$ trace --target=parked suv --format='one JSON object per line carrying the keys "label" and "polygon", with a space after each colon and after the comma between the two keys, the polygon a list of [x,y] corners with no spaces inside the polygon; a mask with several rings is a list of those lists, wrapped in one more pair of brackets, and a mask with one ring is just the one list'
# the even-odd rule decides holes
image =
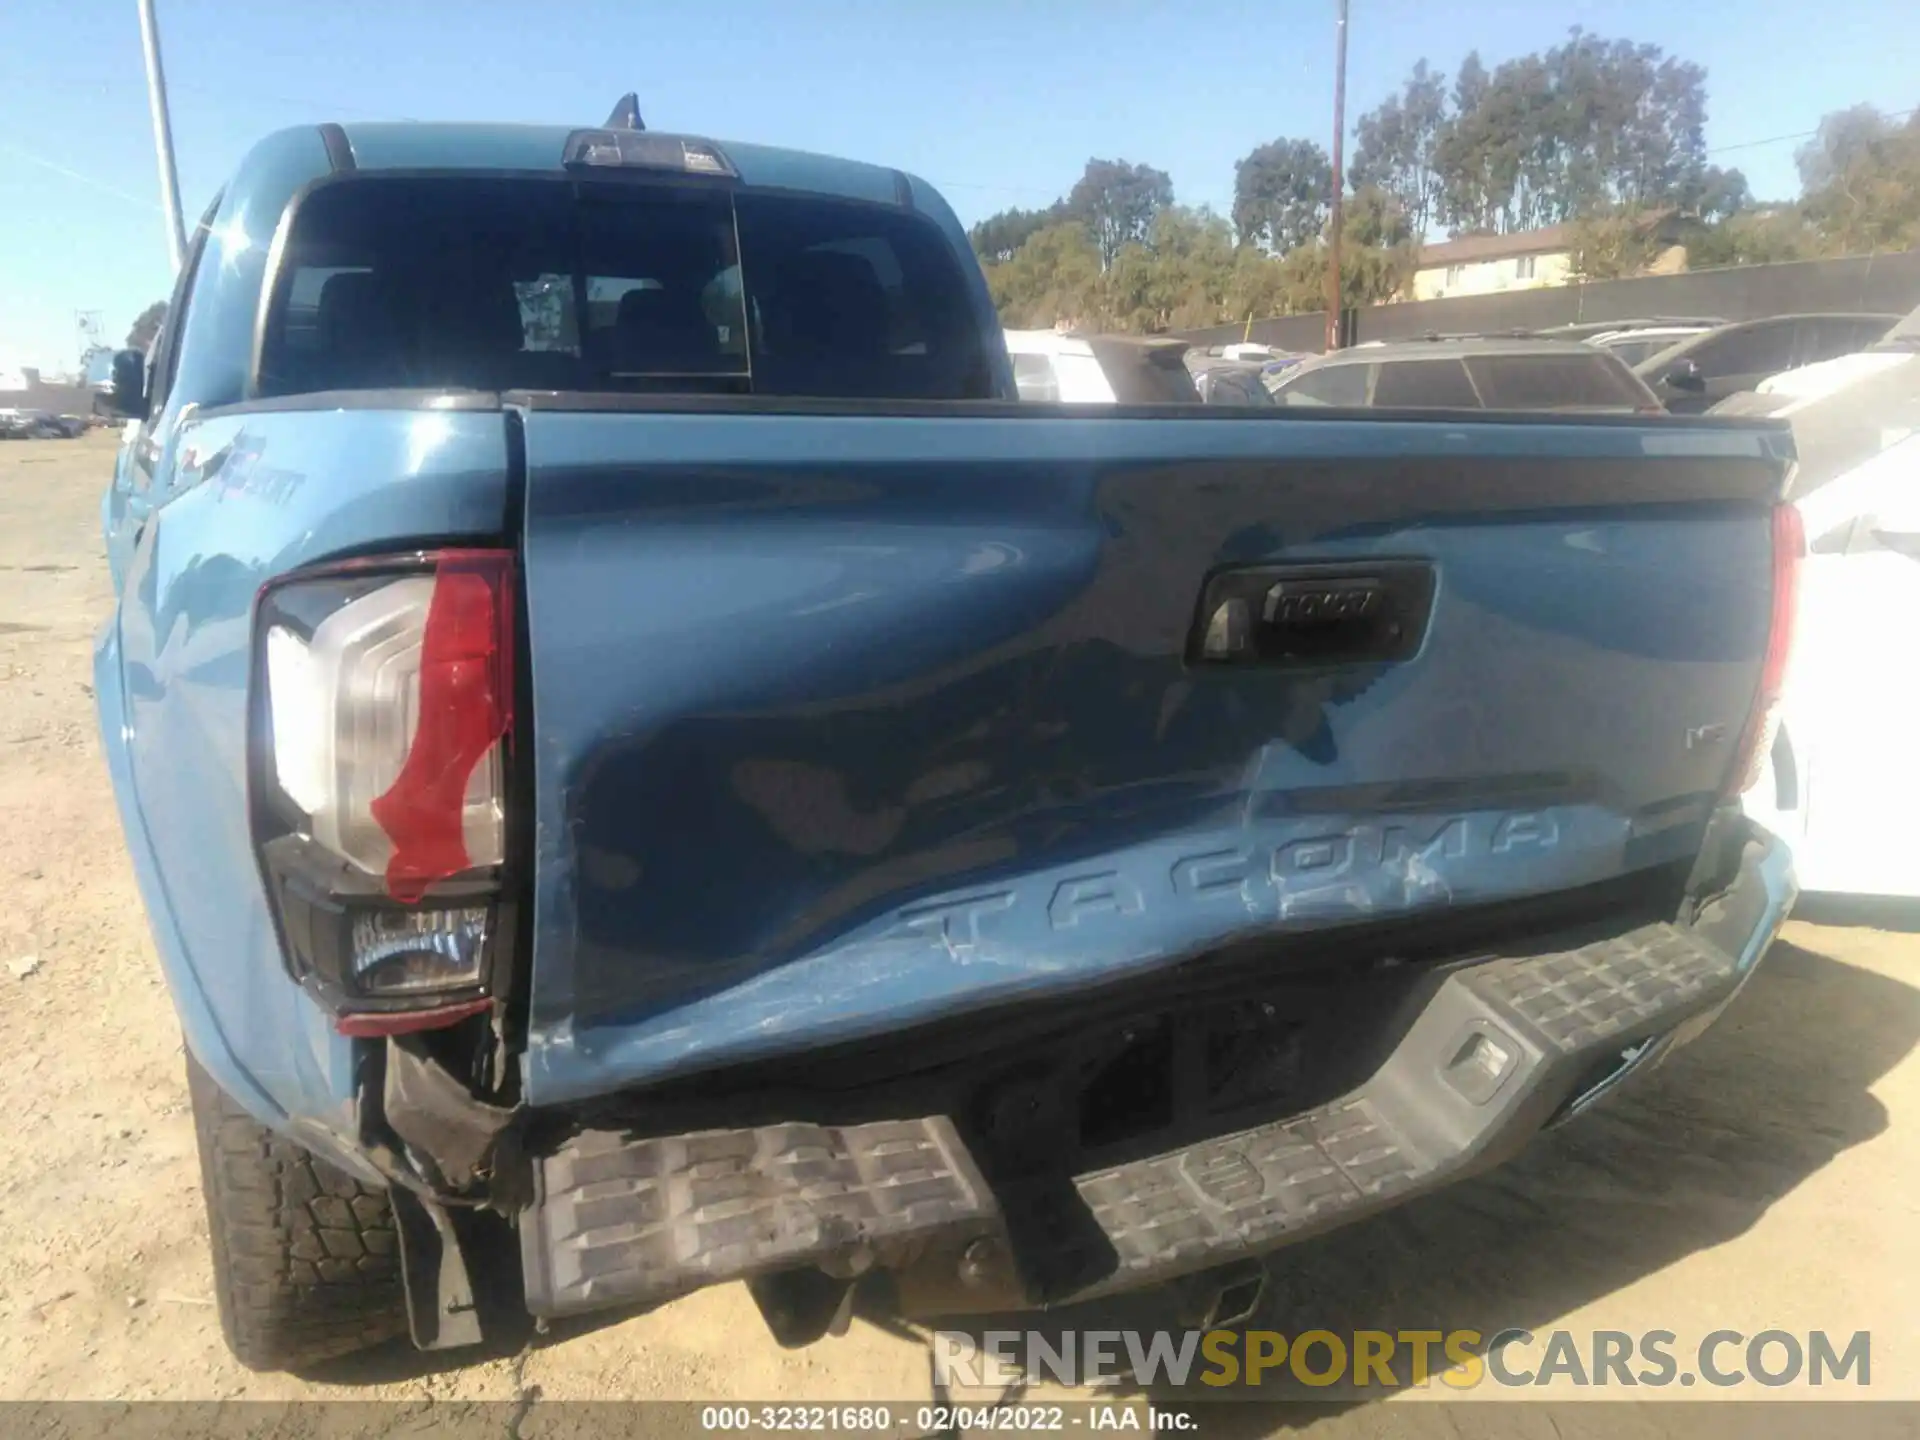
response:
{"label": "parked suv", "polygon": [[1281,405],[1358,407],[1581,411],[1592,412],[1660,412],[1659,400],[1615,356],[1579,343],[1525,339],[1454,339],[1359,347],[1304,361],[1272,388]]}
{"label": "parked suv", "polygon": [[1638,363],[1634,370],[1673,414],[1701,414],[1732,394],[1753,390],[1764,380],[1781,372],[1863,350],[1883,337],[1902,317],[1896,314],[1803,314],[1740,322],[1695,335]]}

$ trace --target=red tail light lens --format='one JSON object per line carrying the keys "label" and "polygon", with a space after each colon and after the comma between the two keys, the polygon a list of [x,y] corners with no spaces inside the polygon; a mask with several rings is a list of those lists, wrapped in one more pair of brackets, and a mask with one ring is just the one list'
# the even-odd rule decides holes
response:
{"label": "red tail light lens", "polygon": [[510,728],[512,716],[512,562],[509,554],[469,552],[438,556],[420,650],[416,720],[402,770],[389,788],[370,803],[370,814],[393,843],[386,869],[387,891],[397,899],[417,903],[431,884],[468,870],[473,864],[464,835],[468,795],[477,767],[491,756]]}
{"label": "red tail light lens", "polygon": [[267,727],[276,781],[318,846],[365,874],[379,876],[392,897],[416,903],[435,881],[500,864],[503,850],[504,746],[512,721],[513,558],[506,552],[449,550],[406,562],[370,562],[292,576],[262,597]]}
{"label": "red tail light lens", "polygon": [[355,562],[290,574],[263,590],[257,613],[256,831],[291,970],[337,1014],[430,1013],[451,1024],[486,996],[491,965],[505,943],[502,916],[514,897],[504,892],[508,751],[513,729],[515,562],[509,551],[453,550]]}
{"label": "red tail light lens", "polygon": [[1783,503],[1776,506],[1772,515],[1772,586],[1768,637],[1755,701],[1731,773],[1729,794],[1743,794],[1758,782],[1773,744],[1789,666],[1798,605],[1800,573],[1806,550],[1803,518],[1795,505]]}

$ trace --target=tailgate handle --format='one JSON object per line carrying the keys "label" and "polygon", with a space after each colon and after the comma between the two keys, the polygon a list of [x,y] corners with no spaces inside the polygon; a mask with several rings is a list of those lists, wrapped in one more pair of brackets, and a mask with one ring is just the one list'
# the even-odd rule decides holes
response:
{"label": "tailgate handle", "polygon": [[1435,587],[1433,568],[1426,561],[1381,561],[1360,567],[1318,564],[1237,569],[1215,573],[1204,589],[1189,653],[1191,663],[1208,666],[1319,667],[1392,662],[1408,659],[1418,651],[1428,624]]}

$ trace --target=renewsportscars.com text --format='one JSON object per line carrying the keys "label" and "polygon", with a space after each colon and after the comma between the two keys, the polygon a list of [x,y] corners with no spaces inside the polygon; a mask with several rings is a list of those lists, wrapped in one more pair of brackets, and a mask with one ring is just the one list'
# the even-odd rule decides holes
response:
{"label": "renewsportscars.com text", "polygon": [[1399,1389],[1437,1382],[1463,1392],[1487,1385],[1638,1388],[1842,1385],[1866,1388],[1872,1379],[1870,1333],[1717,1330],[1685,1343],[1672,1331],[1533,1332],[1512,1327],[1489,1335],[1473,1330],[1327,1331],[1039,1331],[935,1332],[932,1349],[935,1378],[946,1386],[992,1386],[1017,1377],[1029,1384],[1093,1385],[1130,1380],[1145,1385],[1229,1387],[1291,1386]]}

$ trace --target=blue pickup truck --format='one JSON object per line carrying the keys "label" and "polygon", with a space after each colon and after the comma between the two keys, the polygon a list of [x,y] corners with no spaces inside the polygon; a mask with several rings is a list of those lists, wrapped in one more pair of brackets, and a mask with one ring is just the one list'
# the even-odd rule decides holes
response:
{"label": "blue pickup truck", "polygon": [[98,644],[96,699],[125,836],[187,1042],[220,1313],[233,1351],[254,1368],[296,1368],[403,1335],[427,1349],[479,1343],[497,1323],[658,1304],[705,1285],[744,1279],[783,1344],[837,1332],[858,1302],[924,1318],[1046,1306],[1169,1283],[1195,1315],[1231,1321],[1258,1299],[1262,1256],[1494,1164],[1702,1030],[1751,974],[1795,894],[1785,851],[1739,813],[1778,699],[1799,556],[1786,429],[1769,420],[1256,410],[1186,404],[1021,405],[985,283],[952,212],[925,181],[889,168],[642,129],[370,124],[285,130],[255,147],[198,225],[157,345],[114,358],[110,404],[131,423],[102,514],[117,603]]}

